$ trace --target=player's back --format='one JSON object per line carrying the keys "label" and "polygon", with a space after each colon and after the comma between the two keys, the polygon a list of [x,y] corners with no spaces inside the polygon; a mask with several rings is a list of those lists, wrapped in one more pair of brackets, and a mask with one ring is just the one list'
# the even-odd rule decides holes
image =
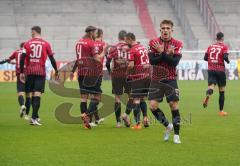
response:
{"label": "player's back", "polygon": [[140,75],[138,74],[145,76],[143,77],[149,76],[150,72],[150,67],[148,53],[147,49],[142,45],[140,44],[137,44],[133,45],[129,52],[129,59],[130,61],[134,61],[134,65],[133,72],[135,75]]}
{"label": "player's back", "polygon": [[92,39],[86,38],[82,38],[76,43],[76,47],[75,47],[77,59],[82,59],[89,58],[93,57],[94,51],[93,53],[94,49],[93,51],[94,47],[94,41]]}
{"label": "player's back", "polygon": [[45,66],[46,61],[48,56],[53,56],[53,53],[50,45],[48,42],[41,38],[33,38],[26,42],[25,41],[23,52],[26,53],[26,74],[29,75],[40,75],[44,76],[46,75]]}
{"label": "player's back", "polygon": [[123,69],[126,68],[126,63],[128,59],[129,50],[129,46],[124,42],[120,42],[118,43],[114,46],[110,52],[109,57],[110,58],[112,58],[114,63],[114,68],[115,70],[119,69]]}
{"label": "player's back", "polygon": [[209,46],[206,53],[207,53],[208,65],[208,70],[224,71],[225,69],[224,58],[224,54],[227,53],[228,53],[228,46],[221,42],[217,42]]}
{"label": "player's back", "polygon": [[11,60],[15,59],[16,63],[15,70],[16,68],[16,75],[20,74],[20,62],[22,51],[22,49],[18,49],[16,50],[15,50],[9,58]]}

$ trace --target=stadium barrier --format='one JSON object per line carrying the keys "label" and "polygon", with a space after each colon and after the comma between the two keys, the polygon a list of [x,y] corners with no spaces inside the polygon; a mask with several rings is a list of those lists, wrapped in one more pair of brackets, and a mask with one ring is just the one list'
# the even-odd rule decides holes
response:
{"label": "stadium barrier", "polygon": [[[181,60],[178,66],[177,65],[177,70],[178,80],[206,80],[207,78],[207,62],[206,62],[202,60]],[[16,76],[15,69],[14,65],[10,64],[3,64],[5,65],[0,65],[0,82],[16,82]],[[237,80],[239,79],[240,67],[240,59],[238,60],[231,60],[230,64],[226,64],[226,71],[227,79],[230,80]],[[47,60],[46,67],[46,80],[50,80],[52,74],[54,73],[50,62],[48,61]],[[59,68],[61,68],[67,64],[69,63],[66,61],[58,61],[57,64]],[[104,72],[103,79],[108,80],[110,79],[108,72],[107,73],[105,66],[104,68]],[[73,81],[77,81],[77,74],[76,72]],[[62,74],[64,78],[67,77],[67,74],[63,72]],[[70,80],[66,78],[66,81],[70,81]]]}

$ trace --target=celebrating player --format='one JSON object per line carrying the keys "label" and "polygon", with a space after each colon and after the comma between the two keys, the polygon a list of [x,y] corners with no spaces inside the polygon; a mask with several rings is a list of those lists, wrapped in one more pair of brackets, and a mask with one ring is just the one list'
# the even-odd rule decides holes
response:
{"label": "celebrating player", "polygon": [[[104,120],[104,118],[100,118],[98,112],[98,108],[97,108],[99,101],[100,98],[101,100],[101,93],[95,95],[100,95],[97,98],[97,99],[93,97],[90,102],[89,105],[88,109],[88,113],[90,118],[90,125],[93,127],[97,126],[97,124],[99,124],[103,122]],[[103,30],[99,28],[95,31],[97,31],[97,34],[95,39],[94,48],[94,55],[100,54],[104,51],[103,48],[104,48],[106,44],[103,40]],[[100,71],[101,69],[103,70],[103,63],[104,59],[102,56],[101,60],[101,64],[102,66],[99,66]],[[100,74],[99,81],[102,82],[102,79],[103,71]],[[95,123],[92,122],[92,121],[93,115],[95,119]]]}
{"label": "celebrating player", "polygon": [[77,67],[78,69],[78,79],[80,90],[81,104],[80,102],[81,118],[82,118],[84,127],[88,129],[92,129],[89,123],[89,118],[87,106],[87,100],[90,95],[92,103],[91,105],[90,105],[93,110],[97,110],[97,107],[99,103],[102,91],[101,89],[102,73],[102,58],[103,60],[105,47],[104,45],[103,51],[99,55],[96,51],[94,45],[95,41],[94,41],[97,35],[97,28],[93,26],[88,26],[85,30],[86,34],[77,42],[75,49],[76,49],[76,53],[77,59],[71,73],[71,79]]}
{"label": "celebrating player", "polygon": [[225,60],[228,64],[229,63],[228,54],[228,46],[224,44],[224,33],[220,32],[216,34],[216,42],[208,47],[206,54],[205,52],[204,60],[208,62],[208,89],[206,92],[206,97],[203,103],[203,107],[206,108],[210,97],[213,93],[214,88],[217,83],[219,90],[219,115],[222,116],[226,116],[227,114],[228,113],[223,111],[224,105],[225,96],[224,94],[226,83],[225,65],[224,62]]}
{"label": "celebrating player", "polygon": [[[25,83],[25,87],[26,93],[31,93],[32,97],[32,117],[30,123],[32,125],[41,125],[38,112],[39,112],[41,95],[44,93],[45,85],[45,78],[46,74],[45,63],[48,56],[50,60],[52,65],[55,70],[55,76],[58,77],[58,72],[57,67],[50,44],[41,37],[41,28],[38,26],[34,26],[31,30],[32,39],[28,40],[24,45],[22,55],[20,62],[20,80]],[[24,73],[24,68],[25,60],[26,58],[26,68]]]}
{"label": "celebrating player", "polygon": [[26,101],[24,105],[25,84],[20,81],[20,61],[22,53],[22,49],[23,49],[24,42],[23,41],[20,45],[20,48],[13,52],[11,56],[9,58],[2,61],[0,61],[0,64],[9,63],[13,60],[15,59],[15,65],[17,80],[17,86],[18,102],[20,106],[20,117],[23,117],[24,115],[24,119],[28,120],[29,118],[28,116],[31,104],[31,98],[28,93],[27,95],[26,93]]}
{"label": "celebrating player", "polygon": [[[131,83],[131,97],[133,98],[134,108],[133,106],[133,111],[136,123],[133,129],[141,129],[140,118],[140,102],[142,98],[142,101],[146,95],[147,97],[150,81],[150,67],[147,49],[135,40],[137,39],[133,33],[128,33],[126,36],[126,43],[130,45],[131,48],[129,52],[128,76],[127,76],[129,81],[130,79]],[[145,107],[145,112],[147,111],[147,107]]]}
{"label": "celebrating player", "polygon": [[[156,119],[166,127],[166,130],[164,136],[165,141],[169,140],[170,133],[173,127],[174,129],[174,136],[173,141],[178,144],[181,143],[179,135],[180,127],[180,117],[178,104],[179,98],[179,91],[176,79],[176,68],[182,56],[181,53],[182,46],[182,42],[172,38],[173,26],[173,22],[170,20],[164,20],[160,23],[160,27],[161,37],[154,39],[149,42],[149,54],[150,62],[153,66],[153,71],[151,84],[149,89],[157,89],[157,91],[149,92],[150,107],[152,112]],[[169,123],[162,110],[158,106],[159,102],[162,102],[165,95],[167,100],[170,107],[172,115],[172,120],[173,124]]]}
{"label": "celebrating player", "polygon": [[[108,70],[111,75],[112,85],[112,92],[115,96],[115,102],[114,109],[117,123],[116,127],[118,128],[121,127],[121,96],[123,93],[127,93],[129,98],[126,110],[127,114],[126,113],[124,116],[123,114],[123,119],[126,119],[126,121],[125,125],[129,127],[130,126],[130,122],[131,121],[127,120],[127,115],[128,114],[130,114],[132,100],[129,95],[130,95],[130,83],[127,83],[126,77],[127,69],[128,54],[129,48],[128,44],[125,41],[127,33],[125,30],[121,30],[118,35],[118,38],[119,42],[115,45],[109,48],[107,59],[106,66]],[[113,59],[113,63],[112,68],[111,68],[110,64]]]}

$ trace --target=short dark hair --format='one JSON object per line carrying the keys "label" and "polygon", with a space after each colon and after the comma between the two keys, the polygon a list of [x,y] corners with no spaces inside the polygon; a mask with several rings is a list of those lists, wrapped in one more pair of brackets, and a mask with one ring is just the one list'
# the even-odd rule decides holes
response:
{"label": "short dark hair", "polygon": [[162,24],[167,24],[171,25],[172,28],[174,25],[173,21],[169,20],[164,20],[160,23],[160,27]]}
{"label": "short dark hair", "polygon": [[129,39],[133,39],[131,40],[136,41],[136,37],[135,37],[134,33],[128,32],[130,33],[127,33],[126,37]]}
{"label": "short dark hair", "polygon": [[23,42],[21,42],[19,46],[21,47],[19,48],[23,48],[23,47],[25,43]]}
{"label": "short dark hair", "polygon": [[124,30],[121,30],[118,34],[118,39],[120,40],[124,40],[127,34],[128,33]]}
{"label": "short dark hair", "polygon": [[39,26],[34,26],[30,29],[33,31],[35,31],[39,34],[41,34],[41,27]]}
{"label": "short dark hair", "polygon": [[224,35],[222,32],[218,32],[216,35],[216,39],[219,40],[223,39]]}
{"label": "short dark hair", "polygon": [[99,28],[97,30],[97,38],[99,38],[102,34],[103,36],[103,30]]}
{"label": "short dark hair", "polygon": [[93,26],[88,26],[85,30],[86,33],[88,33],[96,30],[97,28]]}

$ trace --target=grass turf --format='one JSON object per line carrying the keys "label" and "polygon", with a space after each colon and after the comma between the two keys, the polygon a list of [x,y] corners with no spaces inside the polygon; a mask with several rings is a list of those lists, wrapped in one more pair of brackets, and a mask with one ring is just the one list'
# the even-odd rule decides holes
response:
{"label": "grass turf", "polygon": [[[55,117],[54,110],[58,104],[66,101],[74,104],[71,113],[74,116],[79,116],[79,99],[75,98],[66,98],[53,94],[47,86],[41,102],[40,115],[44,125],[40,127],[29,126],[27,122],[19,118],[19,108],[17,101],[15,83],[0,83],[1,94],[0,97],[0,165],[95,165],[169,165],[183,165],[187,166],[208,165],[240,165],[239,153],[240,149],[239,133],[240,129],[239,123],[240,115],[238,104],[240,96],[239,92],[240,90],[239,81],[229,81],[226,92],[225,110],[229,113],[229,117],[220,117],[217,115],[218,107],[218,96],[217,89],[211,99],[207,110],[203,110],[201,105],[203,100],[206,88],[206,81],[179,81],[181,99],[180,104],[180,111],[182,116],[183,122],[181,129],[181,135],[182,145],[177,145],[173,144],[172,139],[168,142],[163,142],[162,137],[165,129],[155,121],[149,128],[138,131],[133,131],[128,128],[115,129],[115,119],[113,114],[106,119],[104,123],[91,130],[85,130],[78,124],[61,124]],[[103,81],[103,87],[104,93],[111,94],[111,86],[109,81]],[[159,105],[164,111],[169,119],[171,118],[169,108],[166,103]],[[70,83],[69,87],[77,87],[77,83]],[[114,108],[106,108],[110,111]]]}

